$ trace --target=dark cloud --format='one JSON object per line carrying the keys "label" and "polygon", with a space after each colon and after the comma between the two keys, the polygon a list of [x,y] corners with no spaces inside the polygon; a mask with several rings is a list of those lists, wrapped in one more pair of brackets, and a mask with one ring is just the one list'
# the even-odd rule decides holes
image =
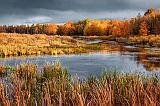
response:
{"label": "dark cloud", "polygon": [[[110,18],[127,17],[127,18],[137,14],[139,12],[141,12],[147,9],[152,7],[156,8],[160,7],[158,5],[160,2],[159,0],[108,0],[5,0],[1,0],[0,3],[0,24],[16,24],[23,23],[21,24],[28,23],[45,23],[52,22],[54,23],[63,22],[67,20],[76,20],[88,17],[95,18]],[[124,16],[120,15],[121,11]]]}

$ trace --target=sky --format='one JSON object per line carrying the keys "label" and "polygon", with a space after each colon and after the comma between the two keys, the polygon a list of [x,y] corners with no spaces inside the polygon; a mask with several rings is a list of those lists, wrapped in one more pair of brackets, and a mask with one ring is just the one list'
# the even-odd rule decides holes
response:
{"label": "sky", "polygon": [[6,24],[7,25],[28,24],[39,23],[56,23],[58,24],[63,23],[67,21],[76,21],[87,18],[100,19],[127,19],[133,17],[135,17],[139,12],[143,15],[146,10],[150,8],[160,8],[160,0],[0,0],[0,24],[2,25]]}

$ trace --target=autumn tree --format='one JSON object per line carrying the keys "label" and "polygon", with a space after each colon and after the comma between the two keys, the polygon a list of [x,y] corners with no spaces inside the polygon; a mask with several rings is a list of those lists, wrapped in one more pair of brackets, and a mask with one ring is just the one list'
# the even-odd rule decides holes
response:
{"label": "autumn tree", "polygon": [[43,26],[43,30],[45,34],[49,35],[53,35],[56,34],[57,30],[57,25],[53,24],[44,24]]}
{"label": "autumn tree", "polygon": [[152,20],[152,28],[151,26],[152,30],[152,34],[159,35],[160,33],[160,13],[158,16],[157,14],[154,18],[154,20]]}
{"label": "autumn tree", "polygon": [[58,26],[57,31],[57,35],[62,35],[60,36],[64,35],[64,25],[58,25],[57,28]]}
{"label": "autumn tree", "polygon": [[77,32],[77,35],[84,35],[84,30],[86,26],[91,20],[90,18],[87,18],[83,20],[78,21],[80,22],[75,23],[75,27]]}
{"label": "autumn tree", "polygon": [[147,23],[144,21],[140,24],[139,35],[143,36],[147,36],[148,34],[148,32]]}
{"label": "autumn tree", "polygon": [[123,21],[125,22],[122,22],[120,26],[121,26],[121,36],[124,37],[128,37],[130,32],[129,27],[129,22],[127,21]]}
{"label": "autumn tree", "polygon": [[148,28],[149,34],[159,34],[160,33],[159,29],[160,30],[159,24],[160,26],[159,22],[160,23],[159,15],[160,17],[160,10],[155,9],[151,8],[152,9],[148,9],[145,13],[143,17],[146,17],[148,19],[146,20],[148,24]]}
{"label": "autumn tree", "polygon": [[144,14],[144,16],[149,16],[154,17],[158,14],[160,14],[160,10],[154,9],[155,8],[151,8],[147,10]]}
{"label": "autumn tree", "polygon": [[57,34],[59,35],[63,35],[68,36],[76,35],[77,30],[76,29],[75,24],[72,22],[68,22],[63,25],[59,25],[58,28]]}
{"label": "autumn tree", "polygon": [[112,34],[111,30],[112,28],[112,24],[111,20],[102,20],[101,23],[103,27],[103,31],[104,29],[103,34],[104,36],[108,36]]}
{"label": "autumn tree", "polygon": [[104,24],[100,21],[96,20],[94,20],[88,23],[87,24],[85,27],[84,31],[84,35],[91,36],[96,36],[94,35],[99,36],[103,36],[106,29],[106,24]]}
{"label": "autumn tree", "polygon": [[81,20],[78,22],[68,22],[64,24],[60,25],[50,24],[43,24],[23,25],[12,25],[8,26],[6,25],[0,26],[0,32],[11,33],[30,34],[45,34],[50,35],[54,34],[71,36],[75,35],[79,35],[94,36],[94,35],[99,36],[105,36],[112,35],[118,37],[128,37],[132,35],[136,36],[139,35],[146,35],[153,34],[157,35],[160,34],[160,10],[152,9],[148,9],[142,17],[140,14],[140,12],[137,17],[129,19],[130,20],[92,20],[88,18],[83,20]]}
{"label": "autumn tree", "polygon": [[0,33],[6,32],[5,26],[0,26]]}
{"label": "autumn tree", "polygon": [[121,37],[121,31],[120,26],[114,26],[112,29],[112,35],[117,37]]}

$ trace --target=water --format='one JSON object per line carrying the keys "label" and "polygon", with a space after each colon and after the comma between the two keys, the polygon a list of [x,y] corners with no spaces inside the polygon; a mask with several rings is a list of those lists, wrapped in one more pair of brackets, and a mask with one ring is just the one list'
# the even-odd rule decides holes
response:
{"label": "water", "polygon": [[[39,70],[42,70],[43,66],[48,63],[52,63],[58,61],[62,64],[62,67],[67,68],[69,72],[73,75],[77,75],[80,77],[85,77],[91,75],[100,75],[102,72],[107,71],[116,71],[114,70],[124,73],[141,73],[146,75],[150,75],[155,73],[160,75],[160,49],[158,48],[140,48],[133,46],[131,46],[121,45],[115,42],[109,41],[105,41],[104,44],[106,45],[106,49],[104,50],[99,51],[91,53],[84,54],[78,55],[71,55],[47,56],[40,56],[20,57],[0,58],[0,64],[4,65],[15,66],[22,63],[32,63],[37,65]],[[99,40],[97,41],[92,41],[88,43],[91,44],[103,42]]]}
{"label": "water", "polygon": [[[159,73],[160,70],[159,65],[154,67],[151,65],[152,66],[151,68],[147,66],[149,61],[148,59],[144,58],[145,59],[140,59],[139,53],[135,53],[125,52],[124,53],[118,52],[110,53],[112,52],[104,53],[99,52],[95,53],[86,54],[76,55],[68,55],[50,56],[39,56],[23,57],[1,58],[0,60],[0,64],[14,66],[21,63],[29,62],[37,65],[40,70],[46,63],[49,63],[57,61],[61,62],[62,66],[68,69],[69,72],[73,75],[77,75],[80,77],[85,77],[91,75],[100,75],[103,71],[108,70],[108,71],[115,70],[116,70],[123,73],[129,73],[131,72],[147,74]],[[141,53],[142,55],[144,54],[142,53]]]}

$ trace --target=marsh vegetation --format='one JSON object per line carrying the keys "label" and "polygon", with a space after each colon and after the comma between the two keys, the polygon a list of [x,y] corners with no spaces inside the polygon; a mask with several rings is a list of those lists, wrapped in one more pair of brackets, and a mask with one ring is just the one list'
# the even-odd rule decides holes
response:
{"label": "marsh vegetation", "polygon": [[45,55],[45,54],[49,55],[68,54],[86,53],[93,50],[100,50],[105,48],[105,46],[101,44],[86,45],[84,41],[80,41],[68,36],[48,36],[44,34],[39,35],[21,34],[17,34],[1,33],[0,36],[0,56],[2,57],[13,56],[32,55]]}
{"label": "marsh vegetation", "polygon": [[[13,71],[9,74],[5,73],[7,81],[6,83],[1,75],[0,82],[0,106],[27,106],[25,105],[33,106],[37,105],[40,106],[56,106],[60,105],[71,106],[100,106],[113,106],[130,105],[134,106],[139,105],[147,106],[152,104],[153,105],[160,105],[160,81],[159,76],[155,76],[149,77],[142,75],[138,75],[134,73],[126,74],[119,73],[115,71],[107,71],[99,76],[91,76],[83,80],[82,80],[77,77],[73,77],[68,73],[67,69],[61,67],[60,63],[56,63],[52,64],[48,64],[43,67],[41,74],[38,74],[36,65],[28,63],[21,64],[14,68],[5,68],[4,66],[5,71]],[[9,88],[8,90],[8,86],[12,86]]]}

